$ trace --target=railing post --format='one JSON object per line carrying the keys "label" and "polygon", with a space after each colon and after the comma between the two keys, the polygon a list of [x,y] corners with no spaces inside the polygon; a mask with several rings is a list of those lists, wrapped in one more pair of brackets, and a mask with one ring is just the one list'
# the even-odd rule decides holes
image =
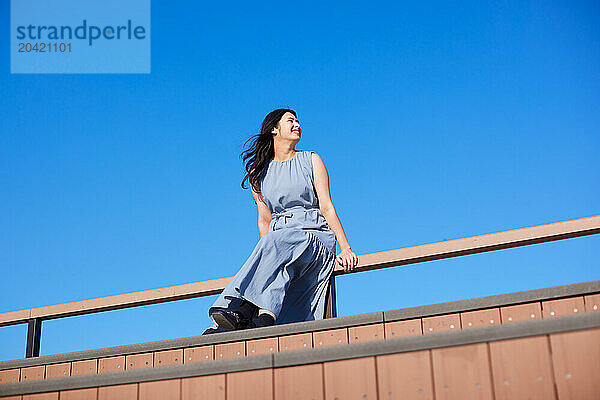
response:
{"label": "railing post", "polygon": [[337,307],[336,294],[335,279],[335,275],[332,274],[329,285],[327,295],[325,315],[325,318],[337,318]]}
{"label": "railing post", "polygon": [[41,333],[42,318],[33,318],[28,320],[27,346],[26,349],[26,358],[35,357],[39,357]]}

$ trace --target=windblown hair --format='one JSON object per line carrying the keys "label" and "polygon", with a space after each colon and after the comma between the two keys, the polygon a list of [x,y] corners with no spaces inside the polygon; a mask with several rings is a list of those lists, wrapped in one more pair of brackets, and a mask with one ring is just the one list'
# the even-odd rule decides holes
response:
{"label": "windblown hair", "polygon": [[249,138],[245,143],[251,142],[248,148],[242,152],[240,156],[245,164],[246,174],[241,184],[243,189],[247,188],[244,184],[247,178],[255,192],[262,196],[260,188],[261,179],[264,172],[265,168],[274,156],[274,142],[272,132],[273,128],[277,127],[281,119],[286,112],[290,112],[296,117],[296,112],[290,109],[277,109],[267,114],[263,121],[259,133]]}

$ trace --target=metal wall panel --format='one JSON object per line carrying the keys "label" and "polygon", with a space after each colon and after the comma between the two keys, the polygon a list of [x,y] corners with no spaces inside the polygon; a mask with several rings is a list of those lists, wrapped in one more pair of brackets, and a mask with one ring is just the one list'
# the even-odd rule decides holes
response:
{"label": "metal wall panel", "polygon": [[358,343],[385,339],[384,328],[383,322],[379,324],[375,324],[353,327],[348,327],[348,335],[350,343]]}
{"label": "metal wall panel", "polygon": [[138,400],[138,386],[137,382],[132,384],[125,384],[121,385],[98,387],[98,400]]}
{"label": "metal wall panel", "polygon": [[205,361],[210,361],[214,360],[214,346],[210,345],[211,346],[204,346],[189,348],[184,349],[184,363],[198,362]]}
{"label": "metal wall panel", "polygon": [[246,348],[248,356],[271,353],[278,352],[278,338],[267,338],[263,339],[259,339],[246,341]]}
{"label": "metal wall panel", "polygon": [[415,336],[422,335],[422,323],[421,319],[413,319],[404,321],[386,322],[385,325],[385,338],[387,339],[396,337]]}
{"label": "metal wall panel", "polygon": [[313,332],[313,342],[315,348],[336,345],[344,344],[348,344],[348,332],[346,328],[337,329],[324,331]]}
{"label": "metal wall panel", "polygon": [[58,364],[46,365],[46,379],[66,377],[71,375],[71,363],[62,363]]}
{"label": "metal wall panel", "polygon": [[87,388],[85,389],[76,389],[72,390],[60,391],[59,400],[97,400],[98,394],[98,388]]}
{"label": "metal wall panel", "polygon": [[430,334],[448,331],[461,330],[460,319],[460,314],[450,314],[441,316],[427,317],[422,319],[423,329],[423,334]]}
{"label": "metal wall panel", "polygon": [[154,354],[154,367],[183,364],[183,349],[175,349],[171,350],[156,352]]}
{"label": "metal wall panel", "polygon": [[466,312],[460,314],[461,318],[461,325],[462,329],[466,329],[487,326],[501,325],[500,311],[496,307],[491,309],[486,309],[474,311]]}
{"label": "metal wall panel", "polygon": [[309,349],[313,347],[313,341],[312,333],[301,333],[292,335],[282,336],[278,338],[279,342],[279,351],[285,351],[305,349]]}
{"label": "metal wall panel", "polygon": [[537,320],[542,318],[541,304],[538,301],[533,303],[529,303],[512,306],[508,306],[500,308],[502,323],[505,324],[515,322],[528,321],[533,320]]}
{"label": "metal wall panel", "polygon": [[520,398],[535,400],[555,399],[554,381],[552,370],[552,366],[547,336],[534,337],[505,340],[489,343],[494,388],[496,400],[509,400]]}
{"label": "metal wall panel", "polygon": [[399,400],[433,400],[432,370],[429,350],[422,350],[413,352],[385,355],[376,357],[377,379],[380,399]]}
{"label": "metal wall panel", "polygon": [[274,400],[324,400],[323,375],[323,364],[310,364],[304,365],[280,368],[274,369]]}
{"label": "metal wall panel", "polygon": [[171,379],[169,380],[164,380],[148,382],[141,382],[139,385],[139,400],[180,400],[181,396],[181,379]]}
{"label": "metal wall panel", "polygon": [[324,363],[325,391],[325,399],[329,400],[340,399],[377,399],[376,377],[375,366],[375,357],[360,358],[328,362]]}
{"label": "metal wall panel", "polygon": [[562,316],[575,314],[585,312],[585,308],[584,301],[583,297],[574,297],[570,298],[560,299],[556,300],[544,301],[542,303],[543,318],[549,318]]}
{"label": "metal wall panel", "polygon": [[245,342],[234,342],[230,343],[215,345],[215,360],[227,359],[231,358],[246,357],[245,348]]}
{"label": "metal wall panel", "polygon": [[182,400],[197,400],[201,399],[220,400],[225,400],[225,389],[226,385],[225,380],[225,374],[220,374],[218,375],[213,375],[185,378],[182,379]]}
{"label": "metal wall panel", "polygon": [[114,357],[102,358],[98,360],[98,373],[108,372],[121,371],[125,370],[125,356],[118,356]]}
{"label": "metal wall panel", "polygon": [[584,399],[598,399],[600,395],[600,328],[591,330],[551,334],[550,339],[555,377],[559,400]]}
{"label": "metal wall panel", "polygon": [[227,387],[226,392],[227,400],[273,400],[273,369],[263,369],[261,370],[246,371],[240,372],[228,373],[226,377]]}
{"label": "metal wall panel", "polygon": [[21,382],[32,381],[38,380],[45,379],[45,366],[41,365],[41,366],[26,367],[21,369]]}
{"label": "metal wall panel", "polygon": [[487,347],[487,343],[480,343],[453,347],[435,349],[431,350],[433,364],[435,396],[436,400],[467,400],[471,399],[492,400],[492,388]]}
{"label": "metal wall panel", "polygon": [[126,365],[126,370],[132,370],[146,368],[153,368],[153,357],[152,353],[144,353],[142,354],[127,355],[125,363]]}
{"label": "metal wall panel", "polygon": [[9,370],[4,370],[0,371],[0,384],[7,383],[12,383],[19,382],[20,380],[20,369],[11,369]]}
{"label": "metal wall panel", "polygon": [[71,371],[73,376],[93,374],[97,374],[97,367],[98,361],[95,359],[91,360],[77,361],[72,362]]}

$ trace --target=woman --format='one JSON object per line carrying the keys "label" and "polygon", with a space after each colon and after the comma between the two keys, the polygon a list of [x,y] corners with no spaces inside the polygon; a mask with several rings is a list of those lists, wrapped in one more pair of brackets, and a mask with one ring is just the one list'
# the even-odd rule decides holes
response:
{"label": "woman", "polygon": [[[254,136],[249,149],[242,153],[247,173],[242,182],[243,189],[246,178],[251,183],[251,190],[258,208],[258,226],[261,238],[249,258],[223,291],[209,310],[209,314],[220,328],[234,330],[324,318],[327,288],[336,261],[348,272],[358,264],[358,257],[352,251],[330,198],[327,171],[320,157],[312,151],[295,150],[302,133],[295,111],[288,109],[277,109],[268,114],[262,123],[260,133]],[[336,257],[336,238],[340,245],[341,253]]]}

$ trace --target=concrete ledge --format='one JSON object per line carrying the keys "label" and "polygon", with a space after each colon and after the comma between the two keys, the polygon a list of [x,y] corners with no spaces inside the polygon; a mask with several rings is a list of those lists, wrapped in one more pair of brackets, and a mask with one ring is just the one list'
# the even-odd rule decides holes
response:
{"label": "concrete ledge", "polygon": [[51,379],[29,382],[5,384],[0,385],[0,396],[17,395],[112,385],[189,377],[250,370],[282,367],[407,352],[518,338],[589,329],[600,329],[600,312],[589,313],[534,321],[528,321],[503,325],[468,329],[463,331],[449,332],[413,337],[397,338],[363,343],[342,345],[316,349],[311,349],[261,355],[228,360],[223,360],[119,372]]}
{"label": "concrete ledge", "polygon": [[566,285],[498,295],[484,297],[410,308],[386,311],[384,313],[384,318],[385,322],[389,322],[407,319],[418,318],[461,312],[472,311],[480,309],[505,306],[537,301],[541,301],[574,296],[583,295],[600,292],[600,281],[592,281],[582,283]]}
{"label": "concrete ledge", "polygon": [[270,327],[174,339],[59,354],[0,362],[0,370],[52,364],[123,355],[127,355],[207,345],[211,345],[272,337],[371,324],[469,311],[480,309],[518,304],[535,301],[549,300],[566,297],[577,296],[600,292],[600,281],[587,282],[478,298],[418,307],[327,319],[294,323]]}

